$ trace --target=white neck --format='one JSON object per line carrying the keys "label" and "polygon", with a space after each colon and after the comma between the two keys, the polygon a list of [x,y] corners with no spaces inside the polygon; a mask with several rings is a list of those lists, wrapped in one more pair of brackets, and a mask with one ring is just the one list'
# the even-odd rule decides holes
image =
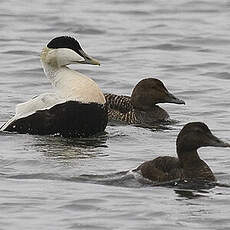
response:
{"label": "white neck", "polygon": [[49,48],[44,48],[41,55],[41,60],[42,66],[46,75],[59,95],[66,100],[74,100],[79,101],[85,103],[95,102],[96,103],[103,104],[106,102],[104,96],[102,92],[95,82],[91,79],[84,75],[79,72],[72,70],[65,66],[59,66],[56,60],[54,55],[51,59],[49,56]]}

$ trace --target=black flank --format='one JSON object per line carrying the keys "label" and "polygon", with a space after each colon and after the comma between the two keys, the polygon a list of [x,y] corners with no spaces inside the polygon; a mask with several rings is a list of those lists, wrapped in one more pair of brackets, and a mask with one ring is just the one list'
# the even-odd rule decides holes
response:
{"label": "black flank", "polygon": [[35,113],[24,118],[21,118],[11,123],[5,130],[6,131],[22,133],[36,134],[40,135],[59,134],[65,137],[88,137],[104,131],[108,122],[107,107],[96,103],[91,103],[87,104],[74,101],[69,101],[64,103],[56,105],[49,109],[36,111]]}

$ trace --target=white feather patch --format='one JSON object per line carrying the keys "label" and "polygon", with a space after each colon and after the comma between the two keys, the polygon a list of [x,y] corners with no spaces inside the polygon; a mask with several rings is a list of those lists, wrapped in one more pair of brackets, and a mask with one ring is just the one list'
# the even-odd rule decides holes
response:
{"label": "white feather patch", "polygon": [[16,111],[15,116],[5,123],[1,129],[2,132],[10,123],[11,123],[16,120],[21,118],[26,117],[34,113],[39,110],[42,110],[49,109],[55,105],[63,103],[67,100],[63,100],[65,99],[59,97],[56,93],[44,93],[26,102],[16,105]]}

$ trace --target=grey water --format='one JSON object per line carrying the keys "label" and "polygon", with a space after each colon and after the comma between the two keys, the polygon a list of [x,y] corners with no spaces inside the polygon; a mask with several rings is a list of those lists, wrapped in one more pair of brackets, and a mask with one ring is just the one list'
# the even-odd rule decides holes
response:
{"label": "grey water", "polygon": [[181,188],[174,186],[153,186],[142,182],[128,171],[135,168],[143,162],[161,155],[175,156],[175,141],[178,133],[185,123],[192,121],[206,122],[215,135],[230,143],[230,2],[209,0],[144,0],[89,0],[83,1],[47,0],[33,1],[1,0],[0,9],[0,52],[1,56],[0,67],[0,125],[13,116],[16,104],[27,101],[34,96],[50,90],[51,86],[40,65],[39,57],[41,49],[55,36],[70,35],[78,39],[86,53],[100,60],[102,66],[74,65],[70,66],[95,80],[104,92],[129,95],[137,82],[146,77],[156,77],[163,81],[168,89],[186,102],[186,106],[180,105],[161,104],[177,122],[160,129],[118,125],[108,125],[105,134],[97,137],[85,139],[70,139],[57,136],[38,136],[4,133],[0,134],[0,230],[17,229],[47,229],[51,230],[68,229],[220,229],[230,229],[230,150],[222,148],[204,148],[199,150],[201,158],[205,160],[213,171],[220,185],[209,188],[198,189],[192,188]]}

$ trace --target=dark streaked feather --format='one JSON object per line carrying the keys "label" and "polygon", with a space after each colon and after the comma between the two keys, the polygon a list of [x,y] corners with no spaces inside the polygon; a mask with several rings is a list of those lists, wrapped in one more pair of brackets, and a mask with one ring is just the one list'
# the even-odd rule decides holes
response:
{"label": "dark streaked feather", "polygon": [[108,117],[110,121],[119,121],[124,122],[130,124],[147,124],[151,125],[156,123],[154,122],[158,122],[167,120],[169,117],[168,113],[157,105],[153,106],[151,110],[147,111],[143,111],[139,110],[133,108],[133,106],[131,102],[131,98],[128,96],[119,95],[111,94],[107,93],[109,94],[104,94],[106,99],[106,103],[108,108]]}
{"label": "dark streaked feather", "polygon": [[104,94],[104,95],[106,99],[107,105],[109,109],[113,109],[121,112],[122,113],[127,113],[133,109],[133,107],[131,103],[130,98],[129,96],[125,96],[112,94],[107,93],[109,94]]}
{"label": "dark streaked feather", "polygon": [[106,99],[106,102],[108,110],[108,116],[109,120],[114,121],[119,121],[124,122],[129,124],[133,124],[138,123],[135,112],[131,103],[130,98],[129,96],[121,96],[113,94],[104,94]]}

